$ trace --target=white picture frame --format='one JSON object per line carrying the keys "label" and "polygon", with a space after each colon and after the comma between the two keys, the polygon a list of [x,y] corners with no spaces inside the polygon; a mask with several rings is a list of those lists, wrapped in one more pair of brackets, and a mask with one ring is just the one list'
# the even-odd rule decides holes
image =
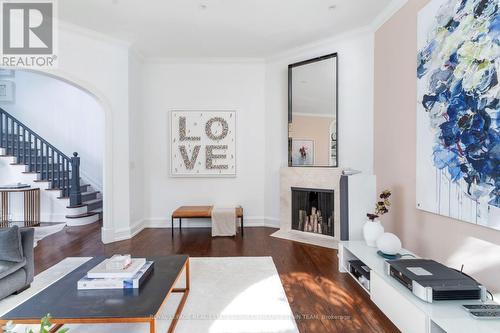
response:
{"label": "white picture frame", "polygon": [[[315,161],[314,140],[308,139],[298,139],[292,138],[292,166],[314,166]],[[300,152],[303,148],[304,152]]]}
{"label": "white picture frame", "polygon": [[237,172],[236,153],[236,130],[237,126],[236,111],[232,110],[171,110],[169,116],[170,126],[170,176],[182,178],[211,177],[236,177]]}
{"label": "white picture frame", "polygon": [[6,80],[0,80],[0,103],[14,103],[15,99],[15,83],[14,81]]}

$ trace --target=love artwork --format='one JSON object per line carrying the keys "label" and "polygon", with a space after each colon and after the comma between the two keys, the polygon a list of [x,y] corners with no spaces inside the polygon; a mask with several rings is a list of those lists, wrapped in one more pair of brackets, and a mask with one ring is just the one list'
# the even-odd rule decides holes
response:
{"label": "love artwork", "polygon": [[175,177],[198,177],[209,176],[232,177],[236,175],[236,149],[235,134],[236,120],[234,111],[171,111],[171,175]]}

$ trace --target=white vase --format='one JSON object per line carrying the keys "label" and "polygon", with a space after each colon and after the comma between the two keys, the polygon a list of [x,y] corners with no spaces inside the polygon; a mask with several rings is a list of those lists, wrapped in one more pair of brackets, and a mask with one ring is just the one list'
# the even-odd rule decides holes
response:
{"label": "white vase", "polygon": [[384,228],[381,224],[379,220],[375,219],[377,220],[371,221],[373,220],[367,220],[364,225],[363,228],[363,233],[364,239],[367,245],[371,247],[376,247],[376,242],[379,236],[380,237],[384,232]]}

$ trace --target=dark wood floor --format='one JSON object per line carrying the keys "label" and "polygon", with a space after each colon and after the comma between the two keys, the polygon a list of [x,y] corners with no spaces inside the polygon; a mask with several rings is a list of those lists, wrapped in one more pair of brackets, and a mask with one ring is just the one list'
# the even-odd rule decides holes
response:
{"label": "dark wood floor", "polygon": [[130,253],[135,256],[146,256],[176,254],[187,254],[198,257],[209,256],[272,256],[277,268],[293,312],[296,316],[299,328],[301,333],[352,332],[399,332],[395,326],[386,318],[370,300],[367,294],[349,277],[338,272],[337,251],[274,238],[269,236],[276,229],[266,228],[247,228],[243,239],[239,236],[235,238],[211,238],[209,229],[184,229],[181,234],[176,230],[174,239],[171,238],[170,229],[146,229],[130,240],[105,245],[101,242],[100,225],[97,223],[89,226],[67,228],[63,231],[43,239],[35,249],[35,264],[37,273],[50,267],[66,257],[77,256],[112,255],[118,253]]}

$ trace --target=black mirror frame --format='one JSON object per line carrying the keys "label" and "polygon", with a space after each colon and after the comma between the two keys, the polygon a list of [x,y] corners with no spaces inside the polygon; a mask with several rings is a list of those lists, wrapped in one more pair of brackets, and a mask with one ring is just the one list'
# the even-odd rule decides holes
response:
{"label": "black mirror frame", "polygon": [[[287,132],[288,138],[288,167],[307,167],[330,168],[338,168],[339,164],[339,151],[338,114],[338,71],[339,73],[338,64],[338,52],[330,54],[303,61],[295,63],[288,65],[288,128]],[[336,141],[337,145],[336,150],[336,164],[331,166],[292,166],[292,138],[290,138],[290,129],[292,122],[292,112],[293,108],[292,103],[292,72],[293,68],[329,59],[335,58],[336,72],[336,78],[335,76],[336,83],[335,87],[336,101],[335,109],[336,125]]]}

